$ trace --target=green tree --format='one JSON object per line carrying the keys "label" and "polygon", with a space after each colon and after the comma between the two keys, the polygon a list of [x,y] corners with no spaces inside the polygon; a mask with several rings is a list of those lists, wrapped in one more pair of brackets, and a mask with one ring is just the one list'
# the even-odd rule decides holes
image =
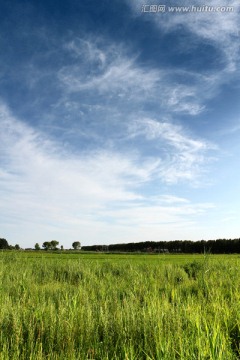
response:
{"label": "green tree", "polygon": [[0,238],[0,249],[8,249],[9,247],[9,245],[6,239],[2,238]]}
{"label": "green tree", "polygon": [[50,242],[47,241],[43,243],[43,248],[45,248],[45,250],[57,250],[57,246],[59,243],[58,241],[54,240],[53,240]]}
{"label": "green tree", "polygon": [[35,250],[38,250],[36,251],[40,250],[40,246],[39,243],[36,243],[35,246]]}
{"label": "green tree", "polygon": [[55,240],[52,240],[50,244],[51,244],[51,248],[52,250],[56,250],[57,248],[57,244],[58,246],[59,242]]}
{"label": "green tree", "polygon": [[20,248],[19,244],[16,244],[14,248],[16,249],[14,250],[20,250]]}
{"label": "green tree", "polygon": [[80,250],[81,248],[81,243],[78,241],[76,241],[72,243],[72,248],[73,246],[74,250]]}
{"label": "green tree", "polygon": [[47,241],[45,241],[42,246],[43,246],[44,249],[47,250],[51,249],[51,243]]}

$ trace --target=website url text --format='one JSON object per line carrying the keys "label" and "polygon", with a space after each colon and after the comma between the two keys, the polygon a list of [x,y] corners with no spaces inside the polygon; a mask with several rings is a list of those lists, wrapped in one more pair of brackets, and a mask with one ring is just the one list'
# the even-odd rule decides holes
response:
{"label": "website url text", "polygon": [[204,12],[231,12],[235,11],[233,6],[211,6],[207,5],[201,6],[193,6],[195,5],[189,6],[177,6],[157,5],[142,5],[142,10],[140,10],[144,13],[161,13],[170,12],[175,13]]}

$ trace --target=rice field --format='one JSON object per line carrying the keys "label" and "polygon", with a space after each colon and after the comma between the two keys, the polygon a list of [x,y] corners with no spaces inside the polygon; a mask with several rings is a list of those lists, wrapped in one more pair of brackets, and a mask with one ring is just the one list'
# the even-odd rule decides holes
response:
{"label": "rice field", "polygon": [[126,255],[72,253],[24,252],[7,252],[0,252],[0,360],[30,359],[34,360],[49,359],[142,360],[160,359],[165,360],[183,359],[190,360],[223,360],[240,359],[240,257],[236,255],[219,256],[207,255]]}

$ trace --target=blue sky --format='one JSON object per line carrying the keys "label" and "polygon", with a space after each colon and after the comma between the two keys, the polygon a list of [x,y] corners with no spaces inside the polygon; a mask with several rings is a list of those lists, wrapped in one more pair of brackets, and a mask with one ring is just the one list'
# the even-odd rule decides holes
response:
{"label": "blue sky", "polygon": [[[239,214],[240,206],[239,164],[240,142],[240,102],[239,67],[240,21],[238,0],[207,1],[215,11],[170,11],[168,6],[204,6],[202,1],[165,0],[158,3],[134,0],[96,1],[92,0],[48,1],[1,1],[0,13],[0,236],[23,247],[33,247],[35,243],[56,239],[68,249],[74,241],[80,241],[83,245],[166,240],[233,238],[240,236]],[[142,12],[142,6],[159,5],[165,4],[165,12]],[[217,6],[232,6],[231,11],[216,11]]]}

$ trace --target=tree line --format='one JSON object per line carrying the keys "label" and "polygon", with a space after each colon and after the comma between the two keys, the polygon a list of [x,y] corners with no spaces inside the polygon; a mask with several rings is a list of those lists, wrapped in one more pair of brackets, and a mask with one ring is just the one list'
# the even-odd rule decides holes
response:
{"label": "tree line", "polygon": [[138,252],[161,253],[206,253],[221,254],[240,253],[240,238],[236,239],[228,239],[206,240],[193,241],[189,240],[160,241],[158,242],[150,241],[133,243],[129,243],[106,245],[102,245],[82,246],[82,250],[89,251],[98,251],[121,252]]}
{"label": "tree line", "polygon": [[20,250],[20,246],[17,244],[13,246],[14,245],[9,245],[7,240],[4,238],[0,238],[0,248],[1,250],[5,249],[12,250]]}
{"label": "tree line", "polygon": [[[193,241],[189,240],[160,241],[159,242],[151,241],[131,243],[127,243],[106,245],[81,246],[81,242],[77,241],[72,243],[72,248],[75,250],[91,251],[114,252],[137,252],[160,253],[204,253],[221,254],[240,253],[240,238],[235,239],[228,239],[206,240]],[[9,245],[7,240],[3,238],[0,238],[0,249],[19,250],[20,246],[17,243],[15,246]],[[59,250],[58,246],[59,242],[55,240],[43,243],[42,248],[46,250]],[[35,250],[41,250],[40,244],[36,243],[35,246]],[[63,246],[61,246],[61,250],[63,250]]]}
{"label": "tree line", "polygon": [[[51,240],[53,241],[45,241],[42,245],[42,247],[46,250],[59,250],[59,248],[57,247],[59,244],[60,243],[56,240]],[[72,243],[72,246],[74,250],[80,250],[81,248],[81,243],[78,241],[76,241]],[[40,250],[41,248],[38,242],[37,244],[36,242],[35,246],[35,250]],[[61,245],[60,249],[63,250],[63,245]]]}
{"label": "tree line", "polygon": [[[7,240],[4,238],[0,238],[0,249],[3,250],[20,250],[20,247],[17,243],[15,246],[9,245]],[[52,241],[47,241],[43,242],[42,247],[45,250],[59,250],[58,246],[59,244],[60,243],[56,240],[50,240]],[[72,243],[72,246],[74,250],[80,250],[81,248],[81,243],[78,241],[76,241]],[[41,245],[40,247],[39,243],[36,243],[34,247],[35,250],[41,250]],[[60,249],[63,250],[63,246],[61,245]],[[25,249],[28,250],[34,250],[32,249]]]}

